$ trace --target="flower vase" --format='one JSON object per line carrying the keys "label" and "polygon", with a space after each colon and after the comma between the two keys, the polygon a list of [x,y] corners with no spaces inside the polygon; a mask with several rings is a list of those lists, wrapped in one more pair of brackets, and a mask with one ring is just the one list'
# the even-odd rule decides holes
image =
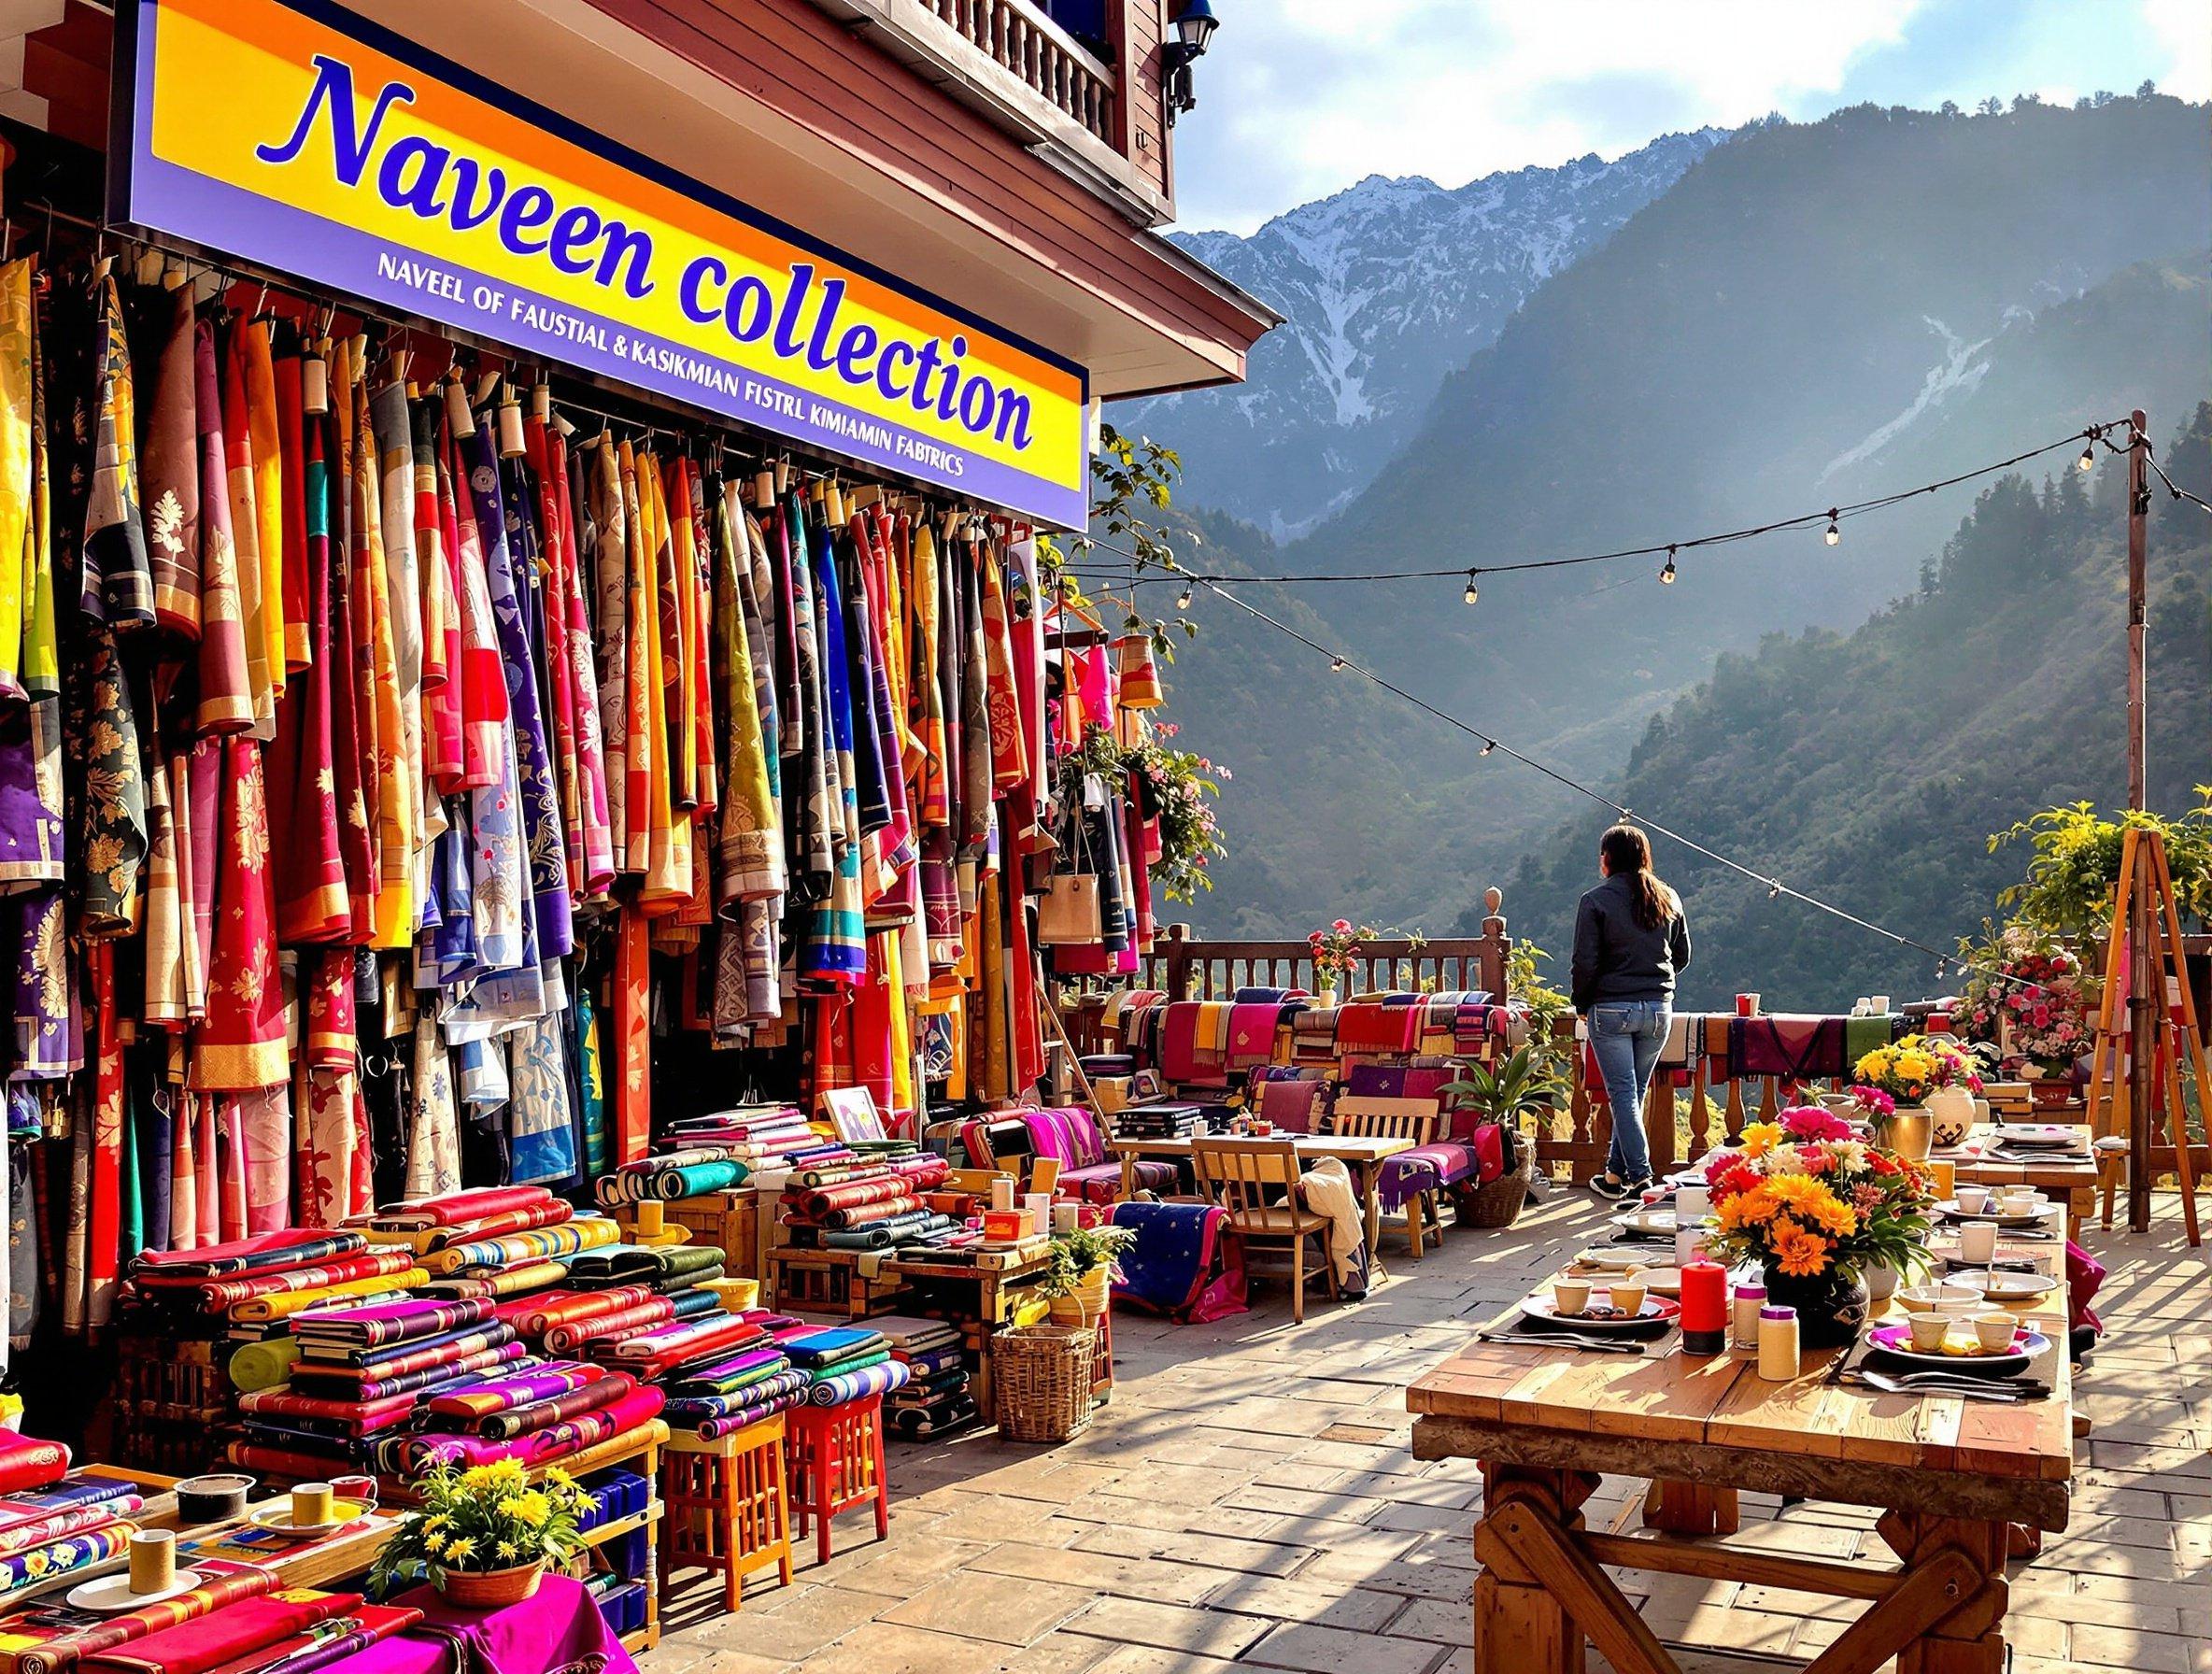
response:
{"label": "flower vase", "polygon": [[458,1609],[487,1610],[514,1606],[535,1596],[546,1565],[542,1561],[489,1571],[468,1571],[447,1569],[436,1586],[443,1596]]}
{"label": "flower vase", "polygon": [[1806,1349],[1833,1348],[1853,1342],[1865,1324],[1870,1307],[1869,1286],[1862,1277],[1833,1268],[1816,1275],[1799,1276],[1784,1275],[1775,1264],[1767,1263],[1764,1271],[1769,1305],[1793,1307],[1797,1312],[1801,1346]]}
{"label": "flower vase", "polygon": [[1930,1134],[1934,1146],[1946,1149],[1954,1148],[1965,1141],[1976,1117],[1973,1094],[1964,1086],[1936,1088],[1926,1095],[1923,1105],[1931,1123]]}
{"label": "flower vase", "polygon": [[1870,1304],[1879,1304],[1886,1301],[1893,1295],[1900,1282],[1900,1276],[1896,1269],[1884,1263],[1871,1263],[1865,1270],[1864,1277]]}
{"label": "flower vase", "polygon": [[1927,1108],[1915,1105],[1899,1105],[1879,1126],[1879,1143],[1906,1160],[1918,1162],[1926,1161],[1933,1138],[1933,1120]]}

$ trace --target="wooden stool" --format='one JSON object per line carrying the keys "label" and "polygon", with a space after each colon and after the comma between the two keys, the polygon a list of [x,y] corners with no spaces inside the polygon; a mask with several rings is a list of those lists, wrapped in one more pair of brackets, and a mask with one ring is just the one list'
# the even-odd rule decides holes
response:
{"label": "wooden stool", "polygon": [[674,1431],[662,1453],[659,1589],[665,1599],[677,1567],[722,1571],[726,1610],[740,1610],[744,1576],[773,1564],[783,1585],[793,1580],[786,1462],[786,1414],[778,1413],[734,1432],[706,1441],[682,1430]]}
{"label": "wooden stool", "polygon": [[827,1563],[831,1554],[830,1521],[839,1512],[873,1501],[877,1539],[886,1539],[889,1513],[888,1488],[882,1429],[882,1394],[833,1407],[805,1406],[788,1412],[787,1461],[796,1535],[802,1539],[814,1524],[819,1562]]}

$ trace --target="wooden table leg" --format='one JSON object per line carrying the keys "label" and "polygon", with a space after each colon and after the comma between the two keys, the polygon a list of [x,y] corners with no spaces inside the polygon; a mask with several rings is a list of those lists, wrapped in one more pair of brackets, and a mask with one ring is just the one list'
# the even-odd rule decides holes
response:
{"label": "wooden table leg", "polygon": [[1121,1156],[1121,1197],[1126,1201],[1133,1199],[1135,1190],[1137,1154],[1132,1151],[1124,1151]]}
{"label": "wooden table leg", "polygon": [[1908,1573],[1956,1556],[1964,1557],[1963,1572],[1980,1581],[1979,1589],[1896,1653],[1897,1674],[2003,1674],[2007,1660],[2002,1623],[2009,1600],[2005,1570],[2009,1543],[2008,1525],[2001,1522],[1967,1521],[1893,1511],[1884,1514],[1878,1526],[1884,1541],[1896,1553]]}
{"label": "wooden table leg", "polygon": [[1645,1526],[1680,1536],[1705,1537],[1736,1534],[1739,1528],[1739,1499],[1736,1489],[1654,1478],[1647,1493],[1643,1513]]}
{"label": "wooden table leg", "polygon": [[1379,1184],[1379,1165],[1370,1162],[1361,1167],[1359,1184],[1362,1199],[1367,1243],[1371,1263],[1379,1255],[1380,1231]]}
{"label": "wooden table leg", "polygon": [[1516,1552],[1507,1529],[1519,1520],[1530,1519],[1564,1529],[1581,1528],[1583,1520],[1576,1509],[1594,1490],[1599,1479],[1587,1473],[1483,1463],[1482,1517],[1474,1534],[1475,1555],[1482,1566],[1474,1583],[1473,1674],[1584,1674],[1585,1636],[1563,1605]]}

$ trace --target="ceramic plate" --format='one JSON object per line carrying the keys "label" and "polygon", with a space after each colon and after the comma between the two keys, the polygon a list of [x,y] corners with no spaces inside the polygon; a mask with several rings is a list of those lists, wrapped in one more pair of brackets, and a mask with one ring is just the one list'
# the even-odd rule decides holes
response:
{"label": "ceramic plate", "polygon": [[2019,1148],[2072,1148],[2085,1145],[2086,1138],[2079,1129],[2059,1125],[2021,1125],[2006,1124],[1990,1128],[1987,1138],[2005,1145]]}
{"label": "ceramic plate", "polygon": [[1973,1306],[1979,1292],[1978,1287],[1969,1287],[1964,1284],[1941,1284],[1901,1287],[1893,1294],[1899,1305],[1909,1312],[1924,1312],[1934,1308],[1965,1308]]}
{"label": "ceramic plate", "polygon": [[[1674,1302],[1648,1296],[1638,1315],[1628,1319],[1591,1319],[1560,1313],[1550,1297],[1527,1299],[1523,1305],[1524,1315],[1532,1321],[1584,1332],[1611,1332],[1632,1330],[1663,1320],[1671,1320],[1679,1312],[1679,1306]],[[1602,1287],[1593,1286],[1593,1301]]]}
{"label": "ceramic plate", "polygon": [[197,1570],[182,1569],[176,1571],[171,1588],[149,1595],[134,1595],[130,1590],[130,1580],[127,1569],[79,1584],[66,1595],[66,1602],[71,1608],[94,1613],[108,1614],[136,1610],[158,1600],[171,1597],[197,1587],[202,1578]]}
{"label": "ceramic plate", "polygon": [[1886,1355],[1918,1368],[1963,1370],[1976,1375],[2010,1376],[2024,1370],[2035,1355],[2049,1346],[2048,1338],[2023,1326],[2017,1330],[2012,1351],[2005,1354],[1959,1355],[1916,1351],[1911,1346],[1910,1327],[1904,1325],[1877,1326],[1866,1333],[1866,1341]]}
{"label": "ceramic plate", "polygon": [[2030,1302],[2048,1295],[2058,1287],[2060,1281],[2052,1276],[1999,1270],[1992,1272],[1965,1272],[1953,1275],[1958,1283],[1971,1285],[1990,1303],[2001,1305]]}
{"label": "ceramic plate", "polygon": [[2023,1214],[2015,1214],[1992,1208],[1977,1213],[1964,1211],[1954,1199],[1941,1201],[1934,1206],[1937,1213],[1953,1223],[1990,1222],[2003,1227],[2024,1227],[2035,1226],[2043,1220],[2049,1205],[2046,1204]]}
{"label": "ceramic plate", "polygon": [[290,1500],[282,1500],[250,1512],[248,1520],[259,1528],[284,1539],[311,1539],[333,1533],[368,1513],[373,1508],[365,1502],[344,1499],[333,1501],[334,1516],[331,1522],[319,1525],[298,1525],[291,1522]]}
{"label": "ceramic plate", "polygon": [[1677,1215],[1672,1208],[1635,1211],[1614,1217],[1611,1224],[1622,1230],[1646,1237],[1672,1237],[1677,1229]]}
{"label": "ceramic plate", "polygon": [[1634,1277],[1644,1283],[1651,1295],[1672,1299],[1679,1298],[1680,1279],[1679,1269],[1673,1266],[1646,1267],[1635,1272]]}
{"label": "ceramic plate", "polygon": [[1624,1272],[1632,1267],[1646,1264],[1648,1254],[1620,1246],[1594,1246],[1581,1251],[1574,1259],[1577,1266],[1610,1272]]}

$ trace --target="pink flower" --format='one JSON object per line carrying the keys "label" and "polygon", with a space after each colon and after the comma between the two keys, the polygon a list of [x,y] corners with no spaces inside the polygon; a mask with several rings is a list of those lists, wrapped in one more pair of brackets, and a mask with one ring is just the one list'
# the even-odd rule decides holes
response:
{"label": "pink flower", "polygon": [[1340,918],[1334,921],[1331,927],[1334,930],[1340,933],[1350,931],[1352,926],[1347,919]]}
{"label": "pink flower", "polygon": [[1851,1135],[1850,1124],[1821,1105],[1806,1105],[1783,1112],[1780,1118],[1783,1128],[1793,1138],[1806,1142],[1849,1139]]}

